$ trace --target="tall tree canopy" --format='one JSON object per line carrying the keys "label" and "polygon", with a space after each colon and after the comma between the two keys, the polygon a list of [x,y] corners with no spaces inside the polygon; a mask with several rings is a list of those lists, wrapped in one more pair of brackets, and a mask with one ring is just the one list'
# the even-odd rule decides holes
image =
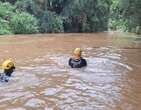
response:
{"label": "tall tree canopy", "polygon": [[[10,24],[12,17],[19,13],[28,13],[29,17],[31,15],[36,23],[38,23],[38,31],[36,32],[94,32],[112,30],[117,30],[141,33],[141,0],[0,0],[0,16],[1,24],[6,25],[6,29],[8,29],[7,33],[13,33],[11,28],[12,28]],[[1,29],[5,27],[4,25]]]}

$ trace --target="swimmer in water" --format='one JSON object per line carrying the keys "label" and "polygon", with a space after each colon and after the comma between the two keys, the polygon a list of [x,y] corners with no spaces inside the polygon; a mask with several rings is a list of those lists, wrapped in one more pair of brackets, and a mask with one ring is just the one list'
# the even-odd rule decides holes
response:
{"label": "swimmer in water", "polygon": [[87,66],[87,64],[86,60],[82,58],[82,50],[80,48],[76,48],[73,53],[73,57],[69,59],[69,66],[71,66],[71,68],[79,68]]}
{"label": "swimmer in water", "polygon": [[15,68],[13,61],[10,59],[6,59],[8,60],[5,60],[2,64],[3,73],[0,73],[0,81],[3,82],[8,82],[9,80],[9,76],[10,78],[13,72],[14,72]]}

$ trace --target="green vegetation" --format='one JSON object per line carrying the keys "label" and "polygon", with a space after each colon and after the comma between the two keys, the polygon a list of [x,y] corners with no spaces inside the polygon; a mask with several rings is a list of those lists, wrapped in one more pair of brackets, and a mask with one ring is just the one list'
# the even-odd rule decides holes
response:
{"label": "green vegetation", "polygon": [[99,32],[103,31],[112,30],[116,31],[118,30],[126,32],[134,32],[140,34],[141,34],[141,0],[0,0],[0,34],[24,34],[24,33],[28,34],[40,32],[41,33],[45,33],[50,32],[48,33],[61,32]]}
{"label": "green vegetation", "polygon": [[116,30],[120,30],[130,32],[134,32],[140,34],[141,34],[141,10],[140,12],[141,8],[141,0],[112,0],[112,3],[110,13],[111,14],[110,17],[109,27],[112,29]]}
{"label": "green vegetation", "polygon": [[64,32],[63,21],[63,19],[59,16],[56,15],[56,14],[49,11],[45,11],[43,14],[42,18],[41,16],[41,22],[40,20],[41,24],[41,32]]}
{"label": "green vegetation", "polygon": [[34,33],[38,32],[38,23],[35,17],[27,13],[23,12],[21,13],[17,13],[13,16],[11,18],[10,22],[10,26],[13,32],[13,33],[18,34],[25,34],[23,33],[27,34]]}
{"label": "green vegetation", "polygon": [[5,3],[1,3],[0,1],[0,17],[3,18],[9,17],[13,15],[11,14],[15,14],[13,12],[14,8],[15,7],[11,6],[11,4],[7,2]]}
{"label": "green vegetation", "polygon": [[12,32],[9,25],[7,21],[0,18],[0,35],[7,34],[12,34]]}
{"label": "green vegetation", "polygon": [[0,34],[11,34],[12,32],[9,25],[9,21],[10,17],[15,13],[13,13],[14,7],[11,6],[10,3],[7,2],[5,3],[0,2]]}

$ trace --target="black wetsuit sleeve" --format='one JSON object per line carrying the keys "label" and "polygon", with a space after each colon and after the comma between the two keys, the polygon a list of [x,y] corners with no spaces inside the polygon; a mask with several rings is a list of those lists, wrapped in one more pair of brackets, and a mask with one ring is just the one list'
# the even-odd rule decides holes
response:
{"label": "black wetsuit sleeve", "polygon": [[82,59],[82,66],[87,66],[87,61],[84,59]]}
{"label": "black wetsuit sleeve", "polygon": [[73,59],[70,58],[68,63],[70,67],[71,66],[73,69],[73,65],[71,61]]}

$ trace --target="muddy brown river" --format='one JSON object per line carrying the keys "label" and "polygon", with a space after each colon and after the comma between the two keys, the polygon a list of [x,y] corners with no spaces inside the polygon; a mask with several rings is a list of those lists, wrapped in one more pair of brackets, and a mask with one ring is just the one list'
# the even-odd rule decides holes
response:
{"label": "muddy brown river", "polygon": [[[113,32],[104,32],[106,33],[86,34],[47,34],[25,35],[0,36],[0,63],[4,59],[9,57],[14,59],[17,68],[13,75],[10,79],[8,83],[0,83],[0,110],[141,110],[141,37],[133,34]],[[79,69],[71,69],[68,65],[68,61],[69,57],[71,57],[73,49],[77,47],[81,47],[83,51],[83,57],[87,59],[88,65],[87,67]]]}

